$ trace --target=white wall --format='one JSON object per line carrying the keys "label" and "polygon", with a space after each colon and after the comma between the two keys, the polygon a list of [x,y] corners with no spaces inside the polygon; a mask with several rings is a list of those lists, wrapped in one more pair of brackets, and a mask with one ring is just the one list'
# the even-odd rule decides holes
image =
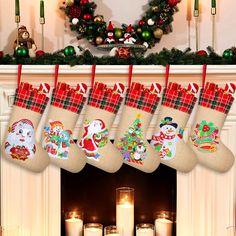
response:
{"label": "white wall", "polygon": [[[65,28],[65,20],[58,7],[63,0],[45,0],[45,14],[46,18],[45,33],[45,50],[50,52],[64,47],[74,42],[76,46],[77,42],[75,35]],[[111,0],[95,0],[98,6],[96,13],[100,13],[104,15],[106,21],[111,20],[119,26],[119,23],[131,23],[138,19],[147,5],[148,0],[121,0],[117,1]],[[236,44],[236,34],[234,27],[236,24],[235,10],[236,4],[235,0],[226,0],[224,1],[217,1],[217,25],[216,50],[221,53],[223,50]],[[187,13],[187,6],[193,5],[194,0],[183,0],[179,5],[180,10],[175,16],[175,20],[173,24],[173,33],[163,36],[161,43],[148,52],[156,52],[160,50],[164,47],[169,48],[176,47],[180,49],[184,49],[189,46],[188,33],[188,23],[186,19]],[[15,39],[16,34],[15,30],[16,26],[14,22],[14,0],[8,1],[4,0],[0,0],[0,50],[3,50],[7,53],[12,52],[12,43]],[[25,24],[40,49],[40,42],[41,28],[39,24],[39,4],[40,0],[20,0],[21,9],[21,24]],[[211,26],[210,1],[200,0],[202,11],[200,19],[200,48],[204,49],[211,44]],[[190,47],[195,50],[195,36],[194,19],[192,19],[190,33]],[[91,48],[95,54],[102,54],[84,40],[80,42],[83,46]]]}

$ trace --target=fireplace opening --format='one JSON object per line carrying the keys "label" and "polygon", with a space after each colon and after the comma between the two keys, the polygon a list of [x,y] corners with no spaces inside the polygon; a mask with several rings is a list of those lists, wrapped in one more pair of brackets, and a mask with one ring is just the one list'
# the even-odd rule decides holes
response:
{"label": "fireplace opening", "polygon": [[[135,214],[135,225],[141,223],[154,223],[154,212],[161,210],[170,211],[176,213],[176,171],[161,164],[155,172],[148,174],[124,164],[118,172],[111,174],[87,164],[81,172],[73,174],[64,170],[61,171],[61,235],[65,236],[65,225],[64,218],[65,212],[69,211],[78,210],[83,211],[84,217],[84,224],[92,222],[96,223],[100,223],[104,226],[115,225],[116,217],[116,188],[126,186],[134,188],[135,190],[134,208]],[[173,230],[173,236],[176,235],[175,224]]]}

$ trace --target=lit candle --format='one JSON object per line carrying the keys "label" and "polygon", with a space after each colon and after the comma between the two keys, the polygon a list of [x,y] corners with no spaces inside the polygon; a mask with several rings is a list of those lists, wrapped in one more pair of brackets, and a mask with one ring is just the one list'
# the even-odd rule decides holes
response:
{"label": "lit candle", "polygon": [[216,0],[211,0],[211,14],[214,15],[216,14]]}
{"label": "lit candle", "polygon": [[194,5],[194,16],[197,17],[199,16],[199,0],[195,0]]}
{"label": "lit candle", "polygon": [[65,221],[65,226],[66,236],[82,236],[83,230],[83,221],[81,215],[79,215],[75,212],[68,212]]}
{"label": "lit candle", "polygon": [[170,220],[171,216],[171,213],[169,212],[159,212],[155,221],[155,224],[156,236],[172,236],[172,232],[173,222],[174,221]]}
{"label": "lit candle", "polygon": [[19,0],[15,0],[15,16],[20,16],[20,7]]}
{"label": "lit candle", "polygon": [[84,236],[102,236],[103,234],[103,228],[102,224],[94,223],[87,223],[89,224],[85,224],[84,227]]}
{"label": "lit candle", "polygon": [[44,18],[44,1],[42,0],[40,2],[40,18]]}
{"label": "lit candle", "polygon": [[121,236],[133,236],[134,234],[134,189],[126,187],[124,187],[116,189],[116,224],[120,233]]}
{"label": "lit candle", "polygon": [[152,224],[140,223],[142,224],[138,224],[136,227],[136,236],[154,236],[154,228],[153,224]]}

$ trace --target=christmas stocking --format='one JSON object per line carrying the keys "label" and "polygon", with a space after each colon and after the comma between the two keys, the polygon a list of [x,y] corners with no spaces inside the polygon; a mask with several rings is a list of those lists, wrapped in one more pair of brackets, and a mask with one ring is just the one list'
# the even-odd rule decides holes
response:
{"label": "christmas stocking", "polygon": [[197,162],[197,159],[194,153],[189,146],[183,140],[183,135],[184,129],[197,99],[195,95],[198,91],[198,85],[194,84],[189,85],[188,89],[182,88],[179,84],[175,83],[169,83],[168,87],[164,92],[160,109],[158,113],[157,126],[154,135],[152,136],[151,145],[157,150],[159,154],[161,159],[161,163],[183,172],[187,172],[193,169]]}
{"label": "christmas stocking", "polygon": [[159,94],[161,90],[161,86],[157,83],[153,84],[150,89],[145,89],[144,86],[139,83],[135,83],[133,82],[131,86],[127,91],[126,99],[117,133],[116,132],[115,144],[116,146],[122,154],[124,159],[124,163],[125,163],[140,170],[148,173],[152,172],[159,166],[160,160],[154,149],[150,146],[146,139],[146,132],[153,115],[160,99]]}
{"label": "christmas stocking", "polygon": [[35,133],[42,114],[46,107],[47,103],[49,99],[47,95],[50,89],[49,84],[41,84],[39,89],[33,88],[30,84],[21,82],[16,92],[16,96],[14,102],[13,109],[9,123],[8,129],[6,133],[4,141],[4,145],[2,149],[2,155],[8,160],[24,167],[33,171],[38,172],[43,170],[49,163],[49,159],[46,152],[42,148],[35,140]]}
{"label": "christmas stocking", "polygon": [[221,141],[219,137],[222,128],[227,115],[229,111],[234,100],[233,95],[235,91],[235,84],[227,84],[225,89],[219,88],[216,84],[212,83],[207,83],[205,87],[201,92],[198,109],[195,117],[195,121],[192,128],[190,139],[191,147],[197,156],[200,164],[209,168],[220,172],[224,172],[230,169],[234,162],[234,157],[232,153]]}
{"label": "christmas stocking", "polygon": [[81,157],[79,147],[72,141],[72,131],[74,128],[79,115],[82,109],[86,99],[84,96],[87,90],[87,86],[84,84],[78,84],[75,89],[64,83],[58,83],[56,87],[53,92],[50,108],[48,116],[48,121],[44,129],[42,143],[43,148],[46,150],[50,158],[51,162],[62,168],[67,170],[71,172],[79,172],[83,168],[86,163],[85,158]]}
{"label": "christmas stocking", "polygon": [[119,152],[109,140],[109,131],[113,123],[115,116],[118,111],[122,101],[122,95],[124,91],[124,85],[119,83],[115,84],[114,89],[108,89],[106,85],[101,83],[96,82],[92,89],[91,89],[89,97],[83,124],[84,126],[79,135],[78,141],[78,145],[83,152],[83,156],[87,158],[87,163],[88,163],[110,173],[116,172],[121,166],[123,162],[122,156]]}

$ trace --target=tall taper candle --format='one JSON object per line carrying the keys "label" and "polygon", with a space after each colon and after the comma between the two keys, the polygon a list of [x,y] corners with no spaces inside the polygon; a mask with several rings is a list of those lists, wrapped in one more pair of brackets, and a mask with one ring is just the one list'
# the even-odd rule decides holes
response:
{"label": "tall taper candle", "polygon": [[20,16],[20,7],[19,0],[15,0],[15,16]]}
{"label": "tall taper candle", "polygon": [[211,0],[211,14],[214,15],[216,14],[216,0]]}
{"label": "tall taper candle", "polygon": [[44,18],[44,1],[42,0],[40,2],[40,18]]}
{"label": "tall taper candle", "polygon": [[197,17],[199,16],[199,0],[195,0],[194,5],[194,16]]}

